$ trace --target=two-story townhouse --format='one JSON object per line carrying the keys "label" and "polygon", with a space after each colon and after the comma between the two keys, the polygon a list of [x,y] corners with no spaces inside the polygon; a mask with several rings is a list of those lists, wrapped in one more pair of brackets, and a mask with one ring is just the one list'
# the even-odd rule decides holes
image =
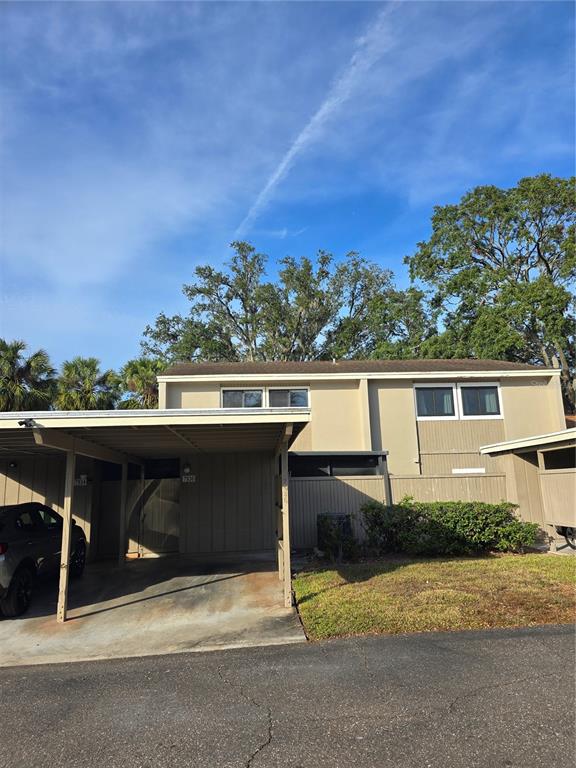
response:
{"label": "two-story townhouse", "polygon": [[[159,409],[154,411],[136,411],[0,414],[0,504],[43,501],[63,511],[66,527],[73,511],[87,532],[92,558],[139,556],[177,553],[207,557],[267,551],[277,556],[286,604],[290,604],[290,548],[310,548],[316,543],[316,515],[320,512],[355,512],[368,498],[389,501],[408,495],[421,500],[473,499],[491,501],[508,500],[519,503],[522,517],[544,523],[539,495],[525,492],[535,467],[532,458],[496,447],[537,434],[560,432],[565,427],[558,370],[489,360],[300,361],[296,362],[186,363],[170,366],[159,379]],[[59,616],[66,616],[64,599]],[[483,445],[497,448],[480,452]]]}
{"label": "two-story townhouse", "polygon": [[[542,523],[542,511],[537,499],[524,499],[517,486],[523,463],[511,455],[480,455],[480,447],[564,429],[565,423],[558,370],[493,360],[370,360],[346,361],[174,364],[159,379],[161,409],[205,408],[271,408],[291,406],[310,408],[310,419],[290,446],[289,462],[292,497],[292,540],[298,547],[314,545],[316,511],[352,511],[366,497],[397,500],[408,495],[420,500],[474,499],[487,501],[522,500],[520,512],[525,518]],[[389,476],[383,482],[367,478]]]}

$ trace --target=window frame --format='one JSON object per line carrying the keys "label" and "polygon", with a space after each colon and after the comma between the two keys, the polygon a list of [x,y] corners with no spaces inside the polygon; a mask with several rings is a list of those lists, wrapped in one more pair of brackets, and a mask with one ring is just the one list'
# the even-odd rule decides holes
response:
{"label": "window frame", "polygon": [[[504,417],[500,382],[483,382],[467,382],[457,383],[458,397],[458,409],[461,420],[502,420]],[[462,388],[495,388],[497,392],[499,410],[499,414],[476,415],[465,415],[463,406]]]}
{"label": "window frame", "polygon": [[[14,522],[14,528],[18,531],[22,532],[28,535],[34,535],[38,536],[48,531],[45,525],[36,505],[31,505],[21,510],[15,515]],[[29,515],[31,522],[31,526],[20,525],[18,524],[21,520],[22,516],[27,514]]]}
{"label": "window frame", "polygon": [[[262,395],[262,406],[250,406],[255,410],[266,408],[278,409],[287,407],[296,409],[305,408],[310,408],[310,389],[309,385],[297,386],[279,386],[270,387],[262,386],[248,387],[250,386],[220,386],[220,408],[226,408],[223,403],[224,397],[224,392],[231,391],[259,391]],[[308,406],[271,406],[269,402],[269,392],[272,390],[305,390],[307,393]],[[247,406],[238,406],[235,408],[247,408]]]}
{"label": "window frame", "polygon": [[[289,473],[291,478],[326,480],[380,478],[385,480],[388,476],[387,460],[388,452],[384,451],[330,451],[326,452],[318,451],[289,451],[288,455],[289,463]],[[375,461],[373,466],[355,467],[361,473],[345,473],[341,474],[337,471],[343,467],[336,467],[336,474],[333,470],[340,460],[345,460],[349,463]],[[300,474],[300,472],[294,473],[294,463],[300,460],[310,460],[308,471],[312,465],[317,469],[327,469],[327,472]],[[375,471],[365,472],[366,468]]]}
{"label": "window frame", "polygon": [[[456,390],[456,384],[449,382],[439,382],[435,383],[414,383],[413,388],[414,406],[417,421],[450,421],[459,419],[459,408]],[[425,388],[432,388],[436,389],[440,388],[445,389],[452,389],[452,395],[454,410],[454,414],[446,416],[419,416],[418,412],[417,389],[423,389]]]}
{"label": "window frame", "polygon": [[576,452],[576,445],[560,445],[562,446],[557,446],[539,449],[538,453],[540,453],[542,460],[542,466],[538,466],[541,473],[547,474],[556,472],[557,473],[569,473],[574,471],[574,465],[568,465],[564,467],[556,468],[546,468],[546,456],[552,454],[562,451]]}
{"label": "window frame", "polygon": [[[61,532],[63,527],[63,516],[48,506],[41,503],[37,508],[37,511],[42,521],[43,527],[47,533],[51,533],[55,531]],[[46,521],[43,516],[42,512],[45,512],[52,517],[56,524],[52,526],[46,523]]]}
{"label": "window frame", "polygon": [[[455,382],[413,383],[414,397],[414,406],[417,421],[440,421],[463,420],[504,420],[504,412],[500,382],[490,381],[482,381],[478,382]],[[416,390],[423,388],[452,388],[453,392],[454,412],[454,416],[419,416]],[[486,387],[496,388],[500,413],[496,415],[464,415],[462,395],[462,389],[471,387],[477,388]]]}
{"label": "window frame", "polygon": [[[266,387],[266,407],[273,408],[283,408],[287,407],[294,408],[310,408],[310,386],[273,386],[271,387]],[[307,395],[307,406],[271,406],[269,399],[269,391],[277,391],[279,390],[291,392],[290,391],[294,390],[301,390],[306,391]]]}
{"label": "window frame", "polygon": [[245,409],[249,408],[254,410],[258,410],[266,407],[266,402],[265,387],[251,387],[243,386],[241,387],[221,387],[220,392],[220,408],[229,408],[223,404],[224,396],[224,392],[231,391],[240,391],[244,392],[249,391],[251,392],[258,391],[262,394],[261,406],[236,406],[231,409],[236,409],[240,408]]}

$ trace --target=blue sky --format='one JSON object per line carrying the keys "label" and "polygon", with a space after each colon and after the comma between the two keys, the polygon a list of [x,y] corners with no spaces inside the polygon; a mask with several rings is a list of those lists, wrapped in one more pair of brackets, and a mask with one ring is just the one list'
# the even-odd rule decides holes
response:
{"label": "blue sky", "polygon": [[198,263],[221,264],[229,255],[227,245],[238,236],[249,240],[273,258],[314,254],[320,247],[340,257],[354,249],[394,270],[401,285],[408,284],[402,261],[428,233],[433,205],[452,202],[476,184],[512,185],[523,176],[546,172],[567,177],[574,167],[574,9],[570,2],[430,2],[98,3],[3,2],[0,7],[0,140],[0,335],[47,348],[56,363],[77,354],[98,356],[106,366],[117,366],[138,352],[142,329],[162,310],[172,313],[186,308],[180,289]]}

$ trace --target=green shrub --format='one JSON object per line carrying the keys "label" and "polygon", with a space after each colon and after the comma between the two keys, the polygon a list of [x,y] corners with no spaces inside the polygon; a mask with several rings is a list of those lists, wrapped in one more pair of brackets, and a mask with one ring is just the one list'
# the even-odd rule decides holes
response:
{"label": "green shrub", "polygon": [[501,551],[521,551],[535,544],[538,531],[538,524],[519,521],[514,514],[515,505],[507,502],[492,504],[481,502],[416,502],[410,498],[405,498],[398,504],[387,507],[377,502],[369,502],[360,509],[366,534],[368,547],[377,553],[394,552],[425,556],[474,554],[492,550]]}
{"label": "green shrub", "polygon": [[358,554],[358,545],[352,531],[350,516],[339,515],[341,516],[320,513],[317,517],[318,547],[333,561],[340,562],[345,559],[352,560],[356,558]]}

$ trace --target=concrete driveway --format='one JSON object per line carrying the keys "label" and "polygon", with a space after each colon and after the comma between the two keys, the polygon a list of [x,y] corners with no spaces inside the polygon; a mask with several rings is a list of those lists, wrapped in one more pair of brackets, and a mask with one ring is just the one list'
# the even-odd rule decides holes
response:
{"label": "concrete driveway", "polygon": [[55,580],[40,584],[30,611],[20,619],[0,619],[0,666],[138,656],[306,641],[295,609],[284,609],[282,590],[274,563],[268,561],[228,562],[205,564],[180,556],[130,561],[121,569],[109,563],[100,563],[88,567],[82,579],[71,582],[69,619],[63,626],[55,621],[57,585]]}
{"label": "concrete driveway", "polygon": [[500,630],[354,639],[261,648],[25,668],[0,669],[0,768],[51,768],[56,765],[68,768],[169,768],[457,768],[572,768],[574,756],[574,640],[572,627],[546,627],[521,630]]}

